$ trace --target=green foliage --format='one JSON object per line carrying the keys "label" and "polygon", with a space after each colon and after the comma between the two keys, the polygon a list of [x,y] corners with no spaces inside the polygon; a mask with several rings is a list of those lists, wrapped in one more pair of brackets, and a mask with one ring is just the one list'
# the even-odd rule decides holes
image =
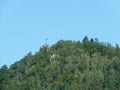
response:
{"label": "green foliage", "polygon": [[0,70],[0,90],[119,90],[120,88],[120,49],[118,44],[117,43],[115,48],[108,43],[102,43],[97,39],[93,39],[93,38],[89,40],[87,36],[86,35],[82,42],[78,41],[74,41],[68,40],[67,41],[61,40],[59,41],[55,44],[51,46],[45,45],[34,55],[30,52],[23,58],[19,61],[10,66],[10,68],[8,68],[5,64]]}

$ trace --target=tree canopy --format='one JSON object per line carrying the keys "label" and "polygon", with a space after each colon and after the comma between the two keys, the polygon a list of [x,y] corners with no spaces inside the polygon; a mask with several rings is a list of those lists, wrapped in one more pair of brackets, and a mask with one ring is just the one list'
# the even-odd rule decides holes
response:
{"label": "tree canopy", "polygon": [[119,90],[120,88],[120,49],[118,44],[117,43],[115,48],[111,44],[107,43],[100,42],[96,39],[91,38],[90,41],[86,35],[85,37],[82,41],[82,42],[78,41],[66,40],[61,40],[59,41],[55,44],[51,46],[46,45],[46,46],[41,47],[40,50],[33,55],[32,54],[31,52],[29,53],[19,61],[18,61],[13,64],[12,64],[9,69],[6,65],[3,65],[0,69],[0,90]]}

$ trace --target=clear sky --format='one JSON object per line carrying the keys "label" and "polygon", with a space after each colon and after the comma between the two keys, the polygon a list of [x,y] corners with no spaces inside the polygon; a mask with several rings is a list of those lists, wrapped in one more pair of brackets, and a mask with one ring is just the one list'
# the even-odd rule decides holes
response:
{"label": "clear sky", "polygon": [[93,37],[93,38],[97,37],[101,42],[110,42],[114,46],[117,42],[120,46],[120,0],[0,0],[0,67],[5,64],[9,66],[22,58],[30,51],[34,53],[39,50],[40,46],[41,46],[45,43],[45,39],[47,36],[48,40],[48,44],[52,45],[61,39],[68,40],[82,40],[82,39],[86,34],[89,38]]}

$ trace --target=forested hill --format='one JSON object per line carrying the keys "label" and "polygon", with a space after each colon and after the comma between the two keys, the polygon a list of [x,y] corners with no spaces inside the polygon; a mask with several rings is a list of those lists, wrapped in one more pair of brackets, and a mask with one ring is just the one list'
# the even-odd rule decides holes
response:
{"label": "forested hill", "polygon": [[5,65],[1,67],[0,72],[0,90],[120,90],[120,49],[118,45],[117,44],[114,48],[111,44],[107,43],[99,42],[98,39],[88,39],[86,35],[82,41],[81,43],[80,41],[62,40],[58,41],[57,43],[51,46],[49,46],[46,44],[42,46],[38,52],[34,55],[33,56],[31,52],[29,53],[19,61],[12,64],[9,69],[6,65]]}

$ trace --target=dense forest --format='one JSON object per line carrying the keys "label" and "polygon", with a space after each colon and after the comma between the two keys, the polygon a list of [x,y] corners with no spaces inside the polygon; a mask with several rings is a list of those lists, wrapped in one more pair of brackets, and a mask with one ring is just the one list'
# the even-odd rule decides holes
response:
{"label": "dense forest", "polygon": [[82,41],[63,40],[59,40],[55,45],[50,46],[47,44],[41,46],[39,51],[34,54],[34,55],[30,52],[24,57],[19,61],[18,61],[13,64],[8,68],[7,65],[3,65],[0,69],[0,90],[120,90],[120,49],[118,44],[115,45],[117,46],[113,46],[109,43],[100,42],[97,38],[93,39],[93,38],[89,39],[86,35]]}

